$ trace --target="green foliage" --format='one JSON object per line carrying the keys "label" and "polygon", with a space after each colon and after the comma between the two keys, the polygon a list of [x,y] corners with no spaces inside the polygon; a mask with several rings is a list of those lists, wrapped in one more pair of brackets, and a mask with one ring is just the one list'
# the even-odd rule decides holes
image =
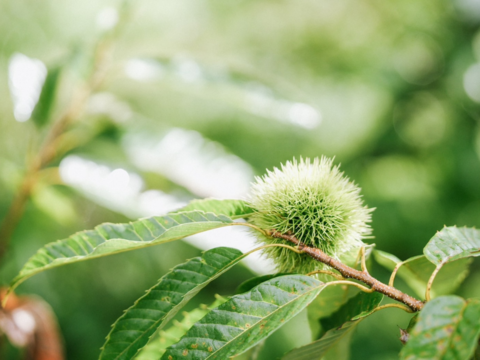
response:
{"label": "green foliage", "polygon": [[35,123],[38,127],[42,127],[48,124],[51,119],[51,114],[53,110],[55,102],[55,97],[60,80],[62,69],[61,65],[50,69],[49,70],[42,88],[38,102],[35,107],[32,114],[32,118]]}
{"label": "green foliage", "polygon": [[330,316],[320,320],[321,324],[324,331],[333,329],[339,327],[344,323],[350,320],[362,318],[367,315],[377,307],[383,299],[383,295],[379,293],[366,293],[362,292],[351,298],[334,313]]}
{"label": "green foliage", "polygon": [[420,360],[433,359],[445,360],[450,359],[470,359],[476,348],[480,334],[480,302],[477,300],[465,300],[456,296],[444,296],[435,299],[427,303],[422,311],[419,315],[416,323],[410,334],[410,338],[400,354],[401,360],[411,360],[416,359]]}
{"label": "green foliage", "polygon": [[[322,329],[321,323],[321,319],[329,316],[340,308],[347,300],[359,291],[355,287],[345,286],[329,286],[308,306],[308,319],[313,338],[315,340],[317,340],[325,329]],[[352,250],[341,255],[341,261],[355,269],[360,268],[360,259],[357,248]],[[329,275],[318,275],[318,277],[324,281],[331,281],[332,277]],[[373,246],[371,246],[366,248],[366,259],[369,259]]]}
{"label": "green foliage", "polygon": [[11,289],[13,289],[28,278],[42,271],[52,268],[76,262],[110,255],[125,251],[142,248],[180,239],[200,232],[233,225],[233,220],[223,215],[217,215],[200,211],[188,211],[161,217],[153,217],[132,222],[128,224],[101,224],[94,229],[75,234],[68,238],[47,245],[38,251],[24,266],[17,277],[11,282]]}
{"label": "green foliage", "polygon": [[[325,283],[311,276],[299,275],[271,274],[250,279],[238,287],[238,294],[207,310],[203,308],[166,331],[162,330],[175,315],[202,289],[248,255],[232,248],[218,247],[205,252],[201,256],[174,267],[140,298],[114,323],[100,354],[100,359],[158,359],[169,360],[179,358],[196,359],[222,359],[242,354],[263,340],[311,304],[308,313],[314,341],[290,351],[282,358],[286,360],[331,358],[348,356],[351,336],[355,327],[378,308],[384,297],[380,292],[358,292],[352,297],[343,286],[354,283],[343,281],[329,284],[331,275],[319,274]],[[206,200],[193,202],[186,207],[167,216],[144,219],[128,224],[106,224],[44,247],[27,263],[19,276],[12,283],[12,287],[40,271],[81,260],[180,239],[188,235],[233,224],[231,216],[237,218],[251,216],[256,210],[241,201],[227,200]],[[480,302],[473,300],[466,301],[457,296],[443,296],[430,301],[411,321],[403,340],[408,343],[401,353],[402,359],[450,359],[456,353],[462,359],[472,355],[480,334]],[[401,262],[396,256],[380,251],[374,251],[377,261],[390,269],[401,263],[399,274],[414,290],[426,286],[430,270],[436,277],[437,269],[422,255]],[[451,250],[456,260],[444,269],[443,278],[454,283],[440,287],[443,292],[452,291],[465,276],[470,260],[460,258],[471,255],[472,251],[465,250],[460,254]],[[471,238],[442,237],[441,248],[450,249],[471,247]],[[357,262],[352,253],[345,253],[345,262],[355,266]],[[90,252],[70,253],[85,248],[85,244],[91,244]],[[103,239],[93,246],[92,240]]]}
{"label": "green foliage", "polygon": [[[394,286],[422,300],[427,292],[430,299],[453,293],[467,299],[479,296],[478,231],[480,224],[480,109],[480,46],[479,13],[473,1],[330,1],[282,2],[266,1],[218,2],[158,1],[135,2],[57,1],[28,2],[0,0],[0,157],[0,255],[4,244],[10,242],[0,260],[0,286],[6,286],[36,250],[42,248],[20,275],[19,282],[36,273],[65,264],[75,264],[47,272],[18,288],[17,292],[38,294],[52,306],[59,320],[68,360],[94,359],[111,324],[144,290],[175,266],[215,245],[249,249],[252,229],[239,233],[236,226],[171,243],[133,241],[121,223],[165,215],[196,197],[247,198],[248,184],[258,175],[292,158],[331,156],[362,189],[362,202],[376,209],[372,221],[376,245],[387,253],[375,252],[376,263],[368,264],[370,275],[386,283],[393,268],[404,259]],[[383,311],[360,325],[361,331],[349,331],[326,353],[326,359],[380,360],[395,359],[400,349],[397,327],[405,328],[410,316],[397,309]],[[298,317],[266,340],[257,360],[267,360],[317,339],[323,331],[320,323],[361,290],[345,285],[327,286]],[[214,293],[229,295],[243,282],[242,293],[279,275],[250,261],[214,281],[187,304],[188,311],[202,303],[211,303]],[[44,245],[105,222],[120,224],[121,233],[91,253],[70,252],[67,242]],[[181,211],[199,211],[248,221],[256,211],[244,200],[228,205],[217,200],[194,201]],[[302,269],[290,266],[287,271],[304,273],[314,268],[329,269],[287,249],[268,248],[272,257],[310,264]],[[42,89],[31,65],[12,78],[12,60],[19,55],[49,70]],[[0,359],[18,360],[22,351],[0,337]],[[345,264],[359,268],[358,248],[352,248],[349,257],[336,256]],[[188,325],[169,339],[173,345],[198,318],[192,315]],[[84,161],[66,176],[65,166],[74,158]],[[446,224],[453,225],[436,234],[420,257],[426,241]],[[294,227],[297,236],[315,229]],[[327,275],[314,275],[324,283],[335,280]],[[354,351],[348,354],[348,337],[352,337]],[[182,226],[179,236],[191,234]],[[130,146],[131,137],[137,137],[136,146]],[[238,360],[251,360],[245,352]],[[190,136],[171,137],[174,132]],[[281,241],[263,238],[269,244]]]}
{"label": "green foliage", "polygon": [[[310,159],[288,162],[279,169],[275,169],[262,178],[257,178],[257,182],[252,187],[251,205],[257,210],[251,217],[251,222],[263,229],[273,229],[283,234],[291,233],[296,235],[299,240],[306,245],[318,248],[330,255],[338,257],[344,252],[352,248],[362,246],[362,238],[371,232],[368,225],[371,210],[364,207],[359,193],[360,189],[345,177],[338,167],[333,166],[333,160],[323,157],[310,163]],[[319,268],[319,264],[306,256],[296,254],[282,248],[270,248],[265,252],[277,265],[278,270],[282,272],[295,272],[307,273]],[[281,242],[268,237],[260,237],[261,241],[267,243]]]}
{"label": "green foliage", "polygon": [[203,305],[189,312],[184,312],[183,318],[180,322],[176,322],[164,331],[161,330],[156,334],[151,337],[148,343],[139,353],[135,358],[137,360],[158,360],[165,352],[168,347],[178,342],[193,325],[206,315],[209,311],[227,301],[227,298],[218,297],[216,301],[209,307]]}
{"label": "green foliage", "polygon": [[248,280],[239,285],[236,291],[236,294],[240,294],[249,291],[256,286],[266,281],[279,276],[287,275],[287,273],[275,273],[277,274],[272,274],[255,277]]}
{"label": "green foliage", "polygon": [[[379,250],[373,250],[374,257],[378,263],[392,271],[399,263],[403,263],[397,272],[397,276],[401,278],[419,297],[424,297],[428,281],[435,268],[431,261],[428,260],[425,255],[416,256],[402,262],[402,261],[395,256]],[[445,264],[437,276],[431,292],[433,296],[443,295],[452,293],[457,289],[467,276],[472,259],[466,258]]]}
{"label": "green foliage", "polygon": [[427,258],[437,266],[445,263],[468,257],[473,257],[480,256],[480,230],[469,228],[446,227],[438,232],[428,243],[424,249],[424,253]]}
{"label": "green foliage", "polygon": [[250,216],[254,211],[248,204],[247,202],[240,200],[229,200],[207,199],[200,200],[192,200],[188,205],[175,212],[184,212],[197,210],[206,212],[210,212],[214,213],[218,215],[224,215],[234,219],[244,218]]}
{"label": "green foliage", "polygon": [[308,319],[313,339],[318,340],[324,331],[321,325],[321,319],[329,316],[338,309],[352,296],[357,292],[356,289],[348,286],[329,286],[308,306]]}
{"label": "green foliage", "polygon": [[[383,295],[376,293],[360,293],[350,299],[333,314],[326,318],[322,319],[322,328],[327,331],[323,334],[319,340],[299,348],[293,350],[286,355],[282,360],[297,360],[320,359],[334,346],[345,337],[364,319],[379,305],[383,298]],[[344,343],[341,345],[346,347],[349,345]]]}
{"label": "green foliage", "polygon": [[191,328],[178,343],[169,347],[163,356],[163,360],[180,358],[182,356],[188,359],[224,359],[244,352],[262,340],[306,307],[324,288],[325,284],[309,277],[298,275],[286,275],[269,280],[257,286],[245,294],[236,295],[225,303],[213,310]]}
{"label": "green foliage", "polygon": [[183,264],[177,266],[161,278],[157,284],[148,290],[146,294],[137,300],[114,324],[100,355],[100,359],[131,359],[144,346],[155,331],[159,331],[187,302],[209,283],[228,270],[245,256],[238,250],[229,248],[216,248],[206,252],[200,257],[195,258]]}

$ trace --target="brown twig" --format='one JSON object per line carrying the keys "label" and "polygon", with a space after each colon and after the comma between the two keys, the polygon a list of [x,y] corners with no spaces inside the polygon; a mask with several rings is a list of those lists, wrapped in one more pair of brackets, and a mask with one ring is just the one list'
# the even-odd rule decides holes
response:
{"label": "brown twig", "polygon": [[16,226],[22,217],[25,206],[37,181],[38,173],[55,159],[57,155],[57,151],[58,139],[72,121],[79,116],[88,98],[88,94],[95,88],[90,87],[89,91],[83,89],[78,92],[66,112],[54,123],[38,153],[31,162],[18,191],[0,227],[0,260],[6,252],[11,237]]}
{"label": "brown twig", "polygon": [[119,28],[125,23],[125,19],[128,13],[128,8],[122,8],[121,19],[115,28],[108,33],[97,43],[93,57],[93,66],[87,80],[84,85],[79,87],[78,91],[74,95],[71,102],[64,113],[54,122],[38,152],[30,164],[17,193],[5,217],[0,225],[0,261],[6,252],[12,235],[23,214],[27,202],[37,181],[39,172],[47,166],[60,155],[65,151],[60,147],[61,137],[72,122],[80,117],[90,96],[102,83],[105,77],[109,55],[112,49],[113,41],[119,32]]}
{"label": "brown twig", "polygon": [[16,227],[22,216],[27,202],[37,181],[38,173],[52,162],[58,155],[58,140],[68,127],[71,122],[80,116],[90,94],[98,85],[99,83],[91,81],[83,88],[78,91],[65,113],[55,121],[38,153],[32,161],[25,175],[19,190],[12,203],[0,227],[0,259],[3,257],[8,247],[9,241]]}
{"label": "brown twig", "polygon": [[373,277],[366,271],[360,271],[352,268],[329,256],[319,249],[303,245],[295,236],[283,234],[271,229],[268,234],[273,237],[283,239],[295,244],[306,254],[314,259],[327,265],[336,270],[345,278],[349,278],[357,280],[370,286],[370,288],[400,302],[405,304],[414,311],[418,311],[422,309],[425,303],[408,295],[395,288],[382,283]]}

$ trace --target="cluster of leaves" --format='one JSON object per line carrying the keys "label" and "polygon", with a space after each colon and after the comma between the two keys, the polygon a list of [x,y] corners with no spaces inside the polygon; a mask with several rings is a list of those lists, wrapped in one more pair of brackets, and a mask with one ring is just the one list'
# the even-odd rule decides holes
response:
{"label": "cluster of leaves", "polygon": [[[75,152],[106,164],[138,169],[139,165],[118,157],[126,157],[120,144],[137,126],[153,134],[171,126],[194,129],[225,146],[258,171],[296,155],[336,154],[347,172],[361,181],[368,204],[382,209],[375,221],[375,234],[382,247],[403,258],[416,251],[433,230],[445,223],[476,224],[479,218],[479,168],[474,149],[479,124],[470,118],[478,109],[478,104],[461,84],[471,78],[480,56],[475,25],[469,20],[476,13],[453,10],[466,2],[437,6],[428,1],[400,2],[394,7],[377,2],[311,2],[300,7],[294,2],[275,3],[256,1],[241,3],[208,2],[194,6],[167,6],[160,2],[150,2],[129,27],[129,35],[121,43],[109,81],[97,90],[128,103],[138,113],[126,122],[116,120],[117,112],[85,113],[58,141],[57,156],[41,175],[32,196],[34,212],[26,215],[29,226],[19,229],[1,276],[3,281],[10,278],[23,255],[51,238],[62,238],[72,231],[63,220],[76,218],[75,229],[82,229],[106,221],[105,215],[90,217],[90,209],[75,213],[80,206],[64,195],[77,196],[69,187],[45,186],[57,183],[56,166],[66,153],[76,147]],[[31,143],[39,142],[53,121],[79,77],[87,77],[94,32],[92,2],[24,6],[20,3],[4,1],[0,6],[0,26],[8,37],[0,47],[3,69],[9,68],[6,61],[16,50],[38,57],[51,64],[40,98],[31,118],[39,131],[35,135],[26,123],[13,127],[8,100],[2,108],[2,131],[0,183],[4,192],[0,205],[3,212],[18,184],[16,179],[23,170],[22,154]],[[81,344],[75,340],[80,336],[68,330],[64,333],[70,357],[91,358],[82,351],[93,347],[89,341],[99,329],[107,309],[90,306],[76,295],[82,291],[66,291],[65,302],[83,314],[75,327],[84,331]],[[292,104],[303,100],[320,109],[324,120],[321,127],[312,131],[298,128],[284,118],[276,119],[278,105]],[[435,264],[422,255],[404,262],[397,273],[419,296],[423,296]],[[70,274],[49,278],[49,283],[68,282],[69,289],[87,288],[91,298],[99,297],[98,287],[107,293],[115,287],[117,304],[124,300],[112,281],[102,281],[117,270],[106,265],[100,276],[77,276],[75,282],[68,281]],[[446,263],[438,274],[431,292],[432,297],[448,294],[465,278],[470,260],[466,258]],[[161,81],[153,76],[150,84],[137,83],[116,72],[127,57],[153,55],[146,62],[162,73]],[[316,319],[325,316],[325,308],[341,305],[345,298],[343,290],[332,287],[323,290],[309,308],[313,329],[320,326]],[[275,105],[263,112],[246,100],[256,86],[259,95],[273,93],[272,99],[259,97]],[[53,305],[57,297],[43,281],[37,281],[28,291],[42,294]],[[375,260],[392,270],[402,261],[391,255],[374,251]],[[179,69],[191,67],[204,76],[197,82],[181,76]],[[57,305],[56,310],[64,329],[71,323],[71,312]],[[172,184],[156,174],[154,187],[170,193]],[[132,293],[130,287],[141,282],[132,270],[122,286]],[[57,57],[73,47],[71,63],[64,65]],[[137,275],[142,272],[144,260],[130,258]],[[0,94],[7,98],[7,78],[1,78]],[[92,201],[122,214],[121,208],[99,202],[98,197]],[[157,260],[157,271],[163,271],[172,265]],[[194,193],[177,186],[189,198],[206,195]],[[92,257],[108,254],[106,243]],[[190,43],[193,23],[199,36]],[[73,46],[72,42],[87,43],[88,48]],[[132,215],[129,203],[127,216],[133,218],[146,215]],[[232,71],[237,61],[242,71]],[[165,56],[160,59],[152,44]],[[186,251],[193,251],[186,245],[177,243]],[[364,348],[371,348],[372,342],[364,342]],[[116,308],[112,300],[108,310]],[[374,338],[370,332],[364,338]]]}
{"label": "cluster of leaves", "polygon": [[[203,307],[187,314],[182,322],[166,327],[171,319],[202,289],[249,254],[225,246],[204,252],[201,256],[178,265],[166,274],[127,310],[114,324],[101,351],[100,359],[224,359],[241,354],[254,347],[309,305],[310,322],[322,325],[314,342],[286,353],[283,359],[319,359],[329,352],[340,351],[336,345],[348,339],[353,329],[363,320],[379,309],[384,298],[383,294],[360,292],[349,298],[331,282],[300,274],[276,274],[250,280],[240,286],[237,294],[227,299],[220,299],[209,308]],[[84,231],[45,246],[28,261],[11,285],[11,290],[31,276],[47,269],[76,262],[176,240],[201,232],[223,227],[248,224],[248,218],[254,211],[248,204],[238,200],[204,200],[194,202],[180,211],[165,216],[148,218],[125,224],[103,224],[90,231]],[[428,301],[422,310],[413,317],[408,332],[406,344],[400,354],[401,359],[467,359],[473,356],[480,334],[480,302],[449,295],[443,295]],[[445,281],[436,290],[440,293],[449,293],[464,279],[469,265],[469,258],[480,255],[480,230],[449,227],[439,232],[428,242],[423,255],[402,262],[393,255],[376,250],[372,252],[379,263],[393,269],[417,292],[420,288],[427,289],[427,299],[433,280],[441,268]],[[425,278],[426,269],[434,275]],[[235,222],[241,218],[246,218],[247,222]]]}

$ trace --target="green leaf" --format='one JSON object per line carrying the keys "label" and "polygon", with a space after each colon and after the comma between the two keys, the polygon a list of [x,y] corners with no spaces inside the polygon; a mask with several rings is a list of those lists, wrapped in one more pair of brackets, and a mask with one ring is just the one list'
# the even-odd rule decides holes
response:
{"label": "green leaf", "polygon": [[48,123],[50,119],[50,115],[55,101],[55,96],[59,81],[61,71],[61,67],[59,66],[53,68],[49,70],[41,91],[39,99],[33,111],[32,115],[32,119],[38,127],[42,127]]}
{"label": "green leaf", "polygon": [[329,329],[319,340],[293,350],[285,355],[281,360],[305,360],[320,359],[341,340],[346,338],[356,325],[368,316],[379,305],[383,298],[383,295],[379,293],[366,293],[360,292],[355,296],[348,300],[344,305],[328,318],[322,320],[322,325],[323,329]]}
{"label": "green leaf", "polygon": [[357,289],[346,285],[338,285],[334,286],[329,286],[307,307],[309,324],[312,332],[313,339],[319,339],[323,333],[322,330],[320,319],[327,317],[336,311],[352,296],[359,292]]}
{"label": "green leaf", "polygon": [[232,356],[237,355],[251,348],[305,308],[320,292],[326,285],[313,278],[302,275],[286,275],[269,280],[257,286],[247,293],[233,296],[230,300],[208,313],[204,318],[194,325],[178,343],[169,347],[163,356],[162,360],[181,359],[193,359],[197,360],[210,359],[226,359]]}
{"label": "green leaf", "polygon": [[354,331],[348,331],[341,339],[341,340],[332,345],[328,350],[322,357],[322,360],[331,360],[350,359],[351,349],[351,342],[353,335]]}
{"label": "green leaf", "polygon": [[42,248],[33,256],[29,259],[20,272],[18,276],[14,278],[10,286],[10,291],[28,278],[42,271],[63,265],[114,254],[126,251],[143,248],[180,239],[198,233],[218,228],[235,225],[232,219],[224,215],[216,215],[210,212],[198,211],[190,211],[158,217],[152,217],[125,224],[116,224],[106,223],[98,226],[94,229],[77,233],[66,239],[48,244]]}
{"label": "green leaf", "polygon": [[[399,269],[396,276],[402,278],[413,291],[419,296],[424,296],[426,287],[430,274],[434,271],[435,267],[422,255],[420,256],[416,256],[406,260],[402,266]],[[398,264],[402,262],[399,258],[392,254],[382,251],[376,250],[373,252],[376,262],[383,266],[392,272]],[[420,264],[416,263],[416,259],[423,259],[424,261],[420,260]],[[429,269],[425,269],[426,266]]]}
{"label": "green leaf", "polygon": [[147,293],[140,298],[117,320],[108,336],[100,356],[101,360],[122,359],[132,359],[140,348],[144,346],[155,331],[162,328],[184,305],[202,289],[212,281],[225,272],[245,257],[239,250],[225,247],[208,250],[200,257],[194,258],[183,264],[178,265],[160,279],[158,283],[147,291]]}
{"label": "green leaf", "polygon": [[333,314],[327,318],[321,319],[322,328],[326,331],[340,326],[346,322],[355,318],[364,317],[365,313],[369,313],[377,307],[383,299],[383,294],[376,292],[371,293],[359,292],[357,295],[351,298]]}
{"label": "green leaf", "polygon": [[241,294],[249,291],[256,286],[257,286],[266,281],[277,277],[282,276],[289,275],[286,273],[279,273],[275,274],[271,274],[255,277],[248,280],[239,285],[236,291],[236,294]]}
{"label": "green leaf", "polygon": [[190,312],[184,314],[184,319],[180,322],[175,322],[168,330],[159,332],[157,336],[153,335],[147,345],[143,347],[135,358],[135,360],[158,360],[165,352],[168,346],[172,345],[179,341],[182,336],[190,329],[193,324],[205,316],[209,312],[208,308],[197,308]]}
{"label": "green leaf", "polygon": [[[420,255],[407,259],[397,272],[397,276],[401,278],[419,297],[424,297],[427,284],[430,276],[435,269],[435,266],[424,255]],[[432,296],[434,297],[453,293],[468,275],[469,269],[472,259],[466,258],[445,264],[437,276],[431,292]],[[395,256],[386,252],[375,250],[374,255],[375,259],[379,264],[392,271],[396,265],[402,261]]]}
{"label": "green leaf", "polygon": [[255,211],[248,205],[248,203],[242,200],[229,200],[207,199],[202,199],[200,200],[193,200],[187,205],[183,208],[174,212],[177,213],[188,211],[199,210],[206,212],[210,212],[214,213],[218,215],[224,215],[229,217],[233,219],[243,218],[248,216]]}
{"label": "green leaf", "polygon": [[421,312],[418,312],[414,314],[410,320],[406,330],[409,334],[413,329],[415,325],[416,325],[418,321],[418,317],[420,313]]}
{"label": "green leaf", "polygon": [[418,316],[417,322],[410,334],[409,340],[400,353],[401,360],[432,360],[430,359],[443,360],[455,359],[462,360],[471,358],[475,350],[480,332],[480,301],[476,300],[472,300],[466,301],[458,296],[442,296],[434,299],[427,303]]}
{"label": "green leaf", "polygon": [[480,360],[480,341],[477,345],[474,355],[473,360]]}
{"label": "green leaf", "polygon": [[[334,312],[351,297],[359,291],[351,286],[342,285],[340,286],[328,286],[308,307],[308,319],[313,338],[316,339],[320,338],[321,330],[320,319],[330,315]],[[356,247],[342,254],[340,258],[341,262],[353,268],[361,268],[360,248]],[[365,246],[365,257],[368,260],[375,245],[373,244]],[[334,280],[331,276],[321,274],[316,277],[321,281],[327,282]]]}
{"label": "green leaf", "polygon": [[161,330],[159,331],[151,337],[148,343],[135,358],[135,360],[158,360],[165,352],[168,346],[172,345],[178,342],[192,326],[207,314],[211,310],[227,301],[229,299],[217,296],[217,300],[210,306],[203,305],[196,309],[190,312],[183,312],[184,317],[181,322],[174,321],[172,326],[171,326],[165,331]]}
{"label": "green leaf", "polygon": [[445,227],[432,238],[424,248],[424,253],[428,260],[437,266],[441,264],[463,258],[480,256],[480,230],[469,228]]}

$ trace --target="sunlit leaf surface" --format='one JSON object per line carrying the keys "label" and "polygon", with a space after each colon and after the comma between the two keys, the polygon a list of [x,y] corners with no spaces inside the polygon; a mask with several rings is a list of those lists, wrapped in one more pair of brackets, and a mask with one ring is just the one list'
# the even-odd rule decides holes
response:
{"label": "sunlit leaf surface", "polygon": [[214,213],[218,215],[224,215],[234,219],[246,217],[251,214],[254,210],[244,201],[240,200],[229,200],[207,199],[201,200],[194,200],[187,205],[174,213],[188,211],[197,210]]}
{"label": "sunlit leaf surface", "polygon": [[[233,225],[233,220],[225,215],[216,215],[210,212],[196,210],[171,214],[166,216],[143,219],[126,224],[112,224],[108,223],[97,226],[94,230],[90,230],[77,233],[66,239],[51,243],[40,249],[24,266],[17,277],[11,283],[12,289],[31,276],[42,271],[55,267],[80,261],[106,256],[125,251],[142,248],[176,240],[205,231]],[[236,208],[227,200],[222,203],[228,208],[222,211],[219,203],[215,203],[217,210],[227,213]]]}
{"label": "sunlit leaf surface", "polygon": [[325,286],[325,284],[305,275],[288,275],[269,280],[257,286],[250,291],[233,297],[225,303],[213,310],[191,328],[178,343],[169,347],[161,360],[177,359],[181,358],[198,360],[203,359],[225,359],[244,352],[269,335],[302,310],[316,297]]}

